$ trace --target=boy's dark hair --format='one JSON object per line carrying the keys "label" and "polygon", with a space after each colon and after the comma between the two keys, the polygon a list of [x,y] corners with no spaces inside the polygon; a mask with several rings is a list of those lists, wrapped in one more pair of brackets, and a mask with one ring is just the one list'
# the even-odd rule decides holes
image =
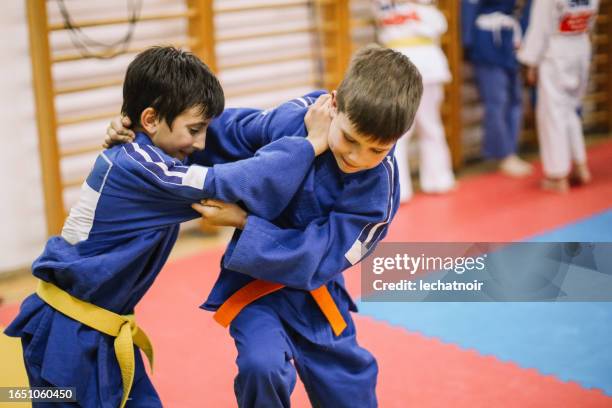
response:
{"label": "boy's dark hair", "polygon": [[199,107],[206,118],[212,118],[221,114],[225,103],[223,91],[219,81],[206,65],[192,53],[169,47],[152,47],[138,54],[128,66],[123,87],[123,95],[122,114],[128,116],[133,126],[140,125],[140,114],[148,107],[155,108],[160,120],[165,119],[171,130],[176,117],[188,109],[195,107]]}
{"label": "boy's dark hair", "polygon": [[357,132],[377,141],[384,143],[396,142],[412,125],[421,97],[423,90],[422,78],[416,66],[403,54],[393,50],[375,45],[369,45],[359,50],[353,57],[347,72],[337,91],[338,110],[346,114]]}

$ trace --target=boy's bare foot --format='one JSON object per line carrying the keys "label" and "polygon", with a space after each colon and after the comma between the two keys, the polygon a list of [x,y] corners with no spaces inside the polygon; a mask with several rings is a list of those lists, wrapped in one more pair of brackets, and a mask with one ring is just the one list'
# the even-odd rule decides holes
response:
{"label": "boy's bare foot", "polygon": [[563,194],[569,192],[569,182],[566,177],[562,178],[549,178],[547,177],[542,180],[541,184],[541,188],[546,191],[557,193],[561,193]]}
{"label": "boy's bare foot", "polygon": [[499,166],[500,171],[505,174],[512,177],[524,177],[529,175],[532,173],[533,169],[531,164],[521,159],[515,155],[510,155],[500,161]]}
{"label": "boy's bare foot", "polygon": [[586,163],[576,163],[572,172],[570,176],[570,180],[574,183],[579,185],[588,184],[592,179],[590,171]]}

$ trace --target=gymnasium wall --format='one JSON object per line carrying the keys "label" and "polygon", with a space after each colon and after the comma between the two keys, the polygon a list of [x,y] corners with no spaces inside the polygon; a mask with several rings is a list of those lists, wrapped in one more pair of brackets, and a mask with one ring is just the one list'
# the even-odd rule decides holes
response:
{"label": "gymnasium wall", "polygon": [[[1,122],[5,131],[1,140],[5,169],[0,176],[4,199],[0,201],[0,273],[27,267],[41,251],[46,238],[46,233],[29,47],[27,18],[23,1],[0,2],[0,54],[2,58],[0,82]],[[313,11],[304,5],[240,12],[242,7],[264,2],[249,0],[217,0],[214,7],[219,10],[215,18],[217,43],[216,48],[218,73],[226,92],[227,106],[272,107],[280,102],[308,92],[317,87],[318,68],[313,61],[316,46]],[[58,125],[58,142],[60,150],[76,152],[101,144],[109,118],[82,120],[83,117],[103,116],[106,112],[118,114],[121,104],[121,84],[80,92],[69,92],[55,97]],[[126,67],[135,54],[130,53],[110,60],[80,59],[53,64],[52,75],[56,89],[78,87],[92,81],[110,81],[123,75]],[[179,43],[186,40],[187,24],[185,19],[171,19],[163,21],[139,22],[136,26],[131,45],[136,46],[154,44]],[[66,210],[76,201],[79,188],[98,152],[94,151],[68,155],[60,160],[61,175],[66,187],[63,194]],[[65,4],[74,20],[127,16],[126,0],[109,0],[101,3],[84,0],[66,0]],[[68,31],[53,31],[49,37],[52,54],[69,59],[76,56]],[[182,0],[143,0],[142,14],[171,13],[187,9]],[[108,43],[122,38],[128,28],[127,24],[83,29],[89,37]],[[47,0],[50,24],[62,22],[56,1]],[[269,63],[263,64],[253,62],[268,58]]]}
{"label": "gymnasium wall", "polygon": [[[316,61],[323,56],[321,27],[316,24],[322,18],[310,2],[297,0],[215,0],[215,46],[217,71],[226,92],[227,106],[249,106],[267,108],[321,86],[322,65]],[[0,1],[0,90],[0,117],[4,132],[0,142],[4,158],[0,181],[4,197],[0,202],[0,273],[26,267],[40,252],[46,238],[45,218],[27,23],[24,1]],[[66,61],[52,64],[54,88],[66,90],[54,98],[58,127],[58,148],[65,153],[60,160],[61,177],[64,184],[62,206],[67,210],[76,200],[79,188],[97,153],[110,117],[117,115],[121,104],[121,78],[134,52],[107,60],[79,58],[68,31],[58,30],[51,33],[49,39],[52,54]],[[609,112],[612,77],[609,70],[612,0],[603,0],[596,34],[591,92],[585,101],[585,128],[594,132],[605,132],[610,126]],[[460,66],[462,112],[460,145],[463,159],[479,156],[482,110],[471,78],[469,64]],[[130,46],[139,47],[155,44],[176,43],[188,45],[186,18],[138,22]],[[126,17],[128,0],[108,0],[100,3],[87,0],[64,0],[73,20]],[[351,29],[353,50],[376,39],[368,0],[351,0]],[[188,8],[184,0],[143,0],[142,15],[183,12]],[[89,37],[107,43],[122,38],[129,28],[126,23],[83,29]],[[47,0],[50,24],[62,22],[57,0]],[[525,139],[535,140],[532,128],[533,119],[527,111]],[[439,2],[447,17],[455,1],[443,0]],[[93,82],[111,83],[94,89],[77,90]],[[455,108],[447,104],[442,109],[446,115]],[[278,7],[257,7],[276,2]],[[442,40],[445,46],[454,42],[447,38]]]}
{"label": "gymnasium wall", "polygon": [[0,150],[2,154],[2,168],[0,172],[0,185],[2,192],[0,202],[0,271],[15,269],[28,264],[39,253],[46,234],[42,198],[42,191],[38,151],[36,120],[33,97],[25,8],[20,0],[0,2],[0,124],[2,131],[0,138]]}

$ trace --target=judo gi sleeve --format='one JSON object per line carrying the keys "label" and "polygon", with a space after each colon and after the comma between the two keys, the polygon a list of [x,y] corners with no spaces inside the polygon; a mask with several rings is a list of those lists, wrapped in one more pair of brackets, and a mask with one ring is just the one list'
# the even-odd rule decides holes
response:
{"label": "judo gi sleeve", "polygon": [[208,167],[193,165],[188,166],[164,154],[159,148],[149,145],[140,145],[136,143],[127,144],[122,147],[126,151],[128,171],[135,173],[141,180],[139,187],[141,191],[149,191],[151,196],[165,200],[196,202],[201,199],[212,198],[234,203],[242,202],[250,212],[264,218],[273,219],[280,213],[293,196],[315,159],[313,146],[303,137],[286,137],[267,145],[259,150],[253,157],[232,163],[218,164]]}
{"label": "judo gi sleeve", "polygon": [[239,238],[236,246],[230,254],[226,254],[224,266],[228,269],[246,274],[255,278],[279,283],[294,288],[306,290],[313,290],[325,284],[346,269],[356,264],[371,251],[386,234],[388,226],[397,208],[398,194],[391,177],[383,179],[379,173],[378,177],[371,177],[364,183],[356,183],[347,187],[329,215],[314,220],[303,229],[283,229],[257,216],[249,216],[246,225]]}
{"label": "judo gi sleeve", "polygon": [[554,28],[553,23],[553,12],[554,2],[550,1],[534,1],[531,5],[528,27],[520,48],[517,54],[517,59],[522,63],[529,66],[538,66],[541,62],[548,47],[548,43]]}
{"label": "judo gi sleeve", "polygon": [[267,132],[270,118],[266,111],[246,108],[225,109],[221,115],[212,121],[207,131],[205,149],[190,156],[190,163],[208,166],[221,163],[231,162],[252,157],[260,148],[270,142]]}
{"label": "judo gi sleeve", "polygon": [[190,156],[191,163],[209,166],[213,164],[223,163],[252,157],[254,153],[262,147],[286,136],[300,136],[305,137],[307,133],[304,123],[304,118],[308,104],[314,102],[317,96],[324,92],[318,92],[296,99],[304,102],[303,104],[293,100],[285,103],[274,109],[266,110],[261,110],[246,108],[239,108],[227,109],[217,118],[213,120],[207,132],[205,149]]}
{"label": "judo gi sleeve", "polygon": [[478,13],[480,6],[480,0],[461,0],[461,35],[462,41],[464,48],[468,49],[473,46],[473,35],[475,23]]}
{"label": "judo gi sleeve", "polygon": [[286,102],[273,109],[262,110],[246,108],[238,108],[226,109],[219,117],[214,119],[209,127],[207,132],[205,149],[190,156],[191,163],[208,166],[252,157],[257,150],[270,143],[286,136],[307,136],[307,131],[304,121],[308,106],[315,102],[318,97],[327,91],[319,90]]}
{"label": "judo gi sleeve", "polygon": [[448,25],[445,16],[434,6],[428,6],[427,8],[422,10],[421,20],[415,26],[415,30],[417,34],[427,38],[437,39],[447,31]]}

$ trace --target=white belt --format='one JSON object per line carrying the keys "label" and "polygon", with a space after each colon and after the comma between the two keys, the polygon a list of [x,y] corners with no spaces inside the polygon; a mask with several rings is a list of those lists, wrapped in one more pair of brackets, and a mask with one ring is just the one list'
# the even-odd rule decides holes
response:
{"label": "white belt", "polygon": [[522,34],[521,28],[517,21],[512,17],[501,12],[492,12],[494,13],[483,14],[479,15],[476,20],[476,25],[479,29],[487,31],[492,31],[496,45],[501,45],[501,30],[505,28],[513,29],[513,42],[515,47],[519,47]]}

